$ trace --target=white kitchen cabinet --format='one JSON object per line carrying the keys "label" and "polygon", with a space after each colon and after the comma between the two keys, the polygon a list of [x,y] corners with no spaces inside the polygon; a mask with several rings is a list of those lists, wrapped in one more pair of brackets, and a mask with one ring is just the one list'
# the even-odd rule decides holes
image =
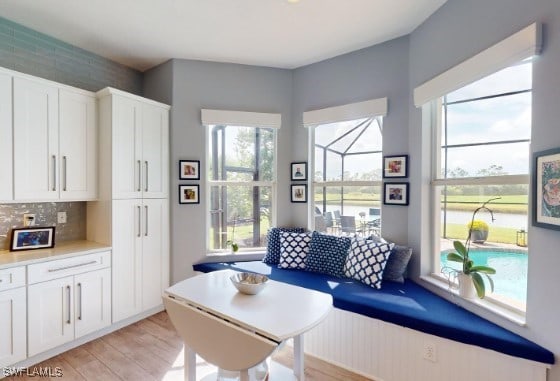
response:
{"label": "white kitchen cabinet", "polygon": [[60,137],[59,158],[59,187],[61,200],[94,200],[97,196],[97,135],[96,98],[91,95],[64,89],[60,89],[59,96],[59,131]]}
{"label": "white kitchen cabinet", "polygon": [[0,164],[0,201],[11,201],[13,198],[13,193],[12,142],[12,76],[4,73],[0,73]]}
{"label": "white kitchen cabinet", "polygon": [[74,301],[73,276],[61,278],[28,286],[28,356],[32,356],[68,342],[74,339]]}
{"label": "white kitchen cabinet", "polygon": [[108,251],[34,264],[28,266],[28,296],[27,300],[28,322],[28,355],[32,356],[71,341],[77,338],[105,327],[111,324],[110,300],[111,296],[110,255]]}
{"label": "white kitchen cabinet", "polygon": [[75,339],[96,331],[108,326],[111,324],[111,270],[108,268],[82,274],[74,276],[75,304]]}
{"label": "white kitchen cabinet", "polygon": [[4,367],[22,360],[26,358],[27,339],[26,328],[26,303],[25,270],[24,266],[0,270],[0,367]]}
{"label": "white kitchen cabinet", "polygon": [[24,78],[14,77],[13,82],[13,135],[14,199],[19,200],[56,200],[60,196],[58,187],[59,175],[57,171],[59,165],[58,146],[59,139],[58,128],[58,87],[47,83]]}
{"label": "white kitchen cabinet", "polygon": [[112,244],[114,253],[112,266],[113,272],[113,296],[112,300],[113,322],[116,322],[162,304],[161,295],[169,283],[169,226],[168,199],[132,199],[130,200],[113,200],[113,227],[114,231]]}
{"label": "white kitchen cabinet", "polygon": [[111,198],[116,199],[143,198],[168,198],[169,164],[168,107],[153,101],[146,100],[114,89],[105,89],[98,93],[100,100],[101,129],[105,129],[107,142],[111,143],[112,150],[110,154],[113,160],[107,164],[111,166]]}
{"label": "white kitchen cabinet", "polygon": [[97,196],[97,143],[96,100],[92,94],[84,91],[59,88],[54,83],[26,78],[14,77],[13,94],[13,119],[14,199],[18,201],[71,200],[94,200]]}

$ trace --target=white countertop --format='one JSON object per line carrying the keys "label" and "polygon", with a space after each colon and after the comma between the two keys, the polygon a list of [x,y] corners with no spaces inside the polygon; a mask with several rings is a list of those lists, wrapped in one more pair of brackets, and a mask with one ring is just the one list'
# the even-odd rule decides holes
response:
{"label": "white countertop", "polygon": [[169,295],[244,327],[257,332],[276,341],[282,341],[305,332],[321,322],[328,314],[332,307],[332,297],[328,294],[280,282],[269,280],[263,291],[256,295],[246,295],[238,292],[228,277],[235,273],[232,269],[199,275],[182,281],[164,291]]}
{"label": "white countertop", "polygon": [[111,246],[90,241],[83,240],[79,241],[69,241],[56,244],[54,248],[46,249],[41,249],[22,251],[17,251],[13,252],[5,250],[0,251],[0,269],[31,264],[76,256],[103,251],[110,250]]}

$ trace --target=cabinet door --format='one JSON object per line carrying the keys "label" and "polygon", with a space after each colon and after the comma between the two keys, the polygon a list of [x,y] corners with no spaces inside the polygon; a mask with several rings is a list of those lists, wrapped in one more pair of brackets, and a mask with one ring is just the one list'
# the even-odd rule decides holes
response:
{"label": "cabinet door", "polygon": [[142,263],[142,306],[144,311],[162,304],[162,294],[164,289],[168,287],[169,279],[169,221],[168,200],[160,199],[144,199],[143,212],[144,226],[143,230]]}
{"label": "cabinet door", "polygon": [[151,104],[142,104],[142,163],[143,171],[142,176],[143,184],[143,198],[164,198],[168,197],[168,174],[169,170],[168,165],[169,148],[168,127],[168,110]]}
{"label": "cabinet door", "polygon": [[111,273],[109,268],[106,269],[90,272],[74,276],[75,296],[75,337],[77,338],[111,325]]}
{"label": "cabinet door", "polygon": [[113,114],[112,118],[113,154],[113,175],[112,179],[113,187],[113,199],[123,199],[138,198],[142,197],[142,163],[141,110],[141,106],[140,102],[123,97],[113,96]]}
{"label": "cabinet door", "polygon": [[0,201],[8,201],[13,199],[13,193],[12,150],[12,80],[11,76],[2,73],[0,76],[0,164]]}
{"label": "cabinet door", "polygon": [[73,340],[74,336],[74,302],[73,276],[57,279],[51,281],[39,283],[28,286],[28,353],[30,357],[47,350]]}
{"label": "cabinet door", "polygon": [[141,312],[141,268],[142,228],[141,217],[142,201],[138,199],[130,200],[114,200],[112,213],[113,217],[112,236],[112,311],[113,323],[134,315]]}
{"label": "cabinet door", "polygon": [[58,89],[47,84],[17,77],[14,79],[13,100],[13,116],[14,127],[13,131],[14,151],[14,199],[19,200],[47,200],[58,199],[59,190],[57,169],[59,164],[58,149]]}
{"label": "cabinet door", "polygon": [[0,367],[4,367],[13,364],[26,358],[26,290],[24,286],[13,290],[0,292]]}
{"label": "cabinet door", "polygon": [[59,102],[60,108],[59,119],[60,147],[59,152],[60,158],[59,162],[60,184],[60,199],[69,200],[91,200],[97,197],[97,147],[96,102],[94,97],[79,93],[61,89],[59,95]]}

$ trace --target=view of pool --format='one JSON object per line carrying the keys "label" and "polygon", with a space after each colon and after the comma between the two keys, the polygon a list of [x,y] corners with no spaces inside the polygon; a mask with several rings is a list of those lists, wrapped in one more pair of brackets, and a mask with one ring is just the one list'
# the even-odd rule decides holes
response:
{"label": "view of pool", "polygon": [[[496,269],[496,274],[492,276],[495,288],[493,293],[525,303],[527,294],[527,277],[528,257],[526,252],[512,250],[508,251],[496,251],[475,249],[471,249],[469,255],[476,265],[486,265]],[[460,269],[462,264],[455,262],[448,262],[446,257],[448,252],[441,253],[441,267],[450,267],[456,269]]]}

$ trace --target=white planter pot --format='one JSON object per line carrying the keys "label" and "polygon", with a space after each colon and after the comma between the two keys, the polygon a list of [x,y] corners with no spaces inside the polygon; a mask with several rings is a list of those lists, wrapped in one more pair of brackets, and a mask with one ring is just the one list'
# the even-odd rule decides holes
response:
{"label": "white planter pot", "polygon": [[458,274],[459,292],[460,296],[466,299],[473,299],[477,297],[476,290],[472,279],[470,276],[463,273]]}

